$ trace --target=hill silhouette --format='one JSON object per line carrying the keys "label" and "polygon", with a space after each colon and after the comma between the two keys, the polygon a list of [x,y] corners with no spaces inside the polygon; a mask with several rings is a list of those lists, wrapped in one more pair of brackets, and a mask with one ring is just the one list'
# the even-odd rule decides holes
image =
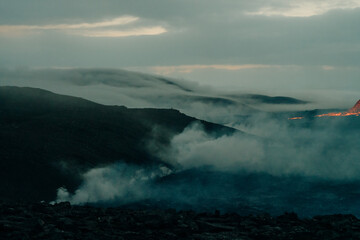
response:
{"label": "hill silhouette", "polygon": [[352,108],[347,111],[347,113],[360,113],[360,100],[358,101],[357,102]]}
{"label": "hill silhouette", "polygon": [[199,121],[207,132],[214,134],[224,134],[233,132],[233,129],[192,118],[174,109],[129,109],[123,106],[105,106],[84,99],[56,94],[42,89],[14,87],[0,87],[0,198],[8,200],[24,200],[28,201],[51,200],[55,198],[57,188],[63,186],[72,191],[81,183],[80,174],[91,168],[108,164],[118,161],[123,161],[133,164],[151,165],[160,162],[147,147],[147,142],[151,140],[162,146],[166,147],[173,135],[179,133],[192,123]]}

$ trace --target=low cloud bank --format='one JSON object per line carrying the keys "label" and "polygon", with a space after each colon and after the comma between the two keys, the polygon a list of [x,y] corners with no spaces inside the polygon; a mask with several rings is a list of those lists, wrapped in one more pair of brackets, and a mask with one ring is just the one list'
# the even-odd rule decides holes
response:
{"label": "low cloud bank", "polygon": [[174,108],[179,110],[188,115],[202,119],[222,124],[228,124],[236,121],[237,115],[246,115],[257,111],[257,109],[274,110],[284,109],[301,110],[312,107],[308,104],[270,104],[272,98],[265,96],[257,95],[258,99],[262,97],[262,101],[254,101],[254,96],[238,92],[228,92],[219,90],[193,82],[157,76],[122,70],[97,68],[89,69],[31,69],[21,68],[12,70],[0,68],[0,85],[36,87],[52,91],[56,93],[70,95],[85,98],[102,104],[111,105],[122,105],[128,107],[145,108],[143,107],[160,108]]}
{"label": "low cloud bank", "polygon": [[[274,214],[280,214],[285,211],[295,211],[304,216],[311,216],[315,214],[344,213],[354,213],[358,207],[360,195],[357,190],[360,185],[360,165],[358,158],[360,151],[357,146],[360,135],[356,131],[359,127],[348,125],[350,119],[316,119],[311,122],[295,122],[277,119],[263,113],[233,125],[252,134],[238,133],[216,137],[207,134],[199,124],[191,125],[171,140],[169,148],[153,151],[172,169],[162,166],[155,166],[146,168],[119,163],[104,167],[92,169],[83,175],[83,184],[72,194],[64,188],[59,188],[56,202],[69,201],[74,204],[97,204],[122,206],[146,202],[153,206],[162,208],[193,209],[201,211],[210,211],[215,208],[224,211],[234,211],[244,214],[267,212]],[[154,146],[149,144],[150,149]]]}
{"label": "low cloud bank", "polygon": [[[12,85],[44,88],[59,93],[83,97],[100,103],[133,107],[176,108],[187,114],[202,119],[228,125],[243,131],[248,134],[238,133],[216,137],[206,134],[201,125],[190,126],[172,139],[167,149],[153,149],[153,154],[158,156],[168,165],[174,166],[171,170],[162,166],[144,169],[138,166],[131,166],[121,163],[93,169],[83,174],[83,183],[73,194],[65,188],[59,188],[57,201],[69,201],[75,204],[115,202],[119,205],[150,199],[162,199],[201,205],[204,198],[210,199],[214,196],[224,196],[223,199],[242,198],[248,197],[250,202],[274,202],[274,199],[266,200],[268,196],[261,198],[258,191],[252,194],[243,191],[243,187],[249,184],[247,178],[229,178],[228,175],[239,175],[246,174],[267,175],[277,178],[299,177],[304,178],[317,178],[321,181],[360,181],[360,175],[360,150],[357,146],[360,138],[360,125],[353,121],[341,119],[316,119],[311,121],[303,120],[296,122],[288,121],[286,117],[276,117],[253,109],[240,99],[188,82],[126,71],[103,69],[86,69],[8,70],[0,69],[0,85]],[[198,170],[204,168],[220,174],[224,180],[223,184],[215,177],[210,179],[204,171],[201,176],[196,175]],[[251,188],[261,192],[268,185],[259,178],[260,183]],[[184,179],[167,184],[163,183],[178,176]],[[280,195],[289,190],[284,183],[284,189],[279,192]],[[269,194],[273,191],[268,188],[265,192]],[[321,96],[330,95],[327,90]],[[184,174],[190,170],[191,176]],[[157,144],[150,144],[149,149]],[[314,194],[308,191],[304,193]]]}
{"label": "low cloud bank", "polygon": [[166,161],[178,164],[185,169],[204,166],[210,166],[220,171],[245,171],[271,174],[275,176],[294,175],[343,180],[350,179],[360,179],[360,163],[358,159],[360,150],[357,146],[360,135],[350,129],[344,129],[347,123],[340,119],[320,119],[314,120],[312,128],[295,126],[289,121],[279,121],[264,115],[256,115],[245,124],[237,124],[236,127],[249,133],[256,134],[252,136],[240,133],[229,136],[224,136],[217,138],[211,137],[204,132],[200,125],[194,125],[186,129],[180,134],[174,137],[171,142],[171,147],[161,157]]}

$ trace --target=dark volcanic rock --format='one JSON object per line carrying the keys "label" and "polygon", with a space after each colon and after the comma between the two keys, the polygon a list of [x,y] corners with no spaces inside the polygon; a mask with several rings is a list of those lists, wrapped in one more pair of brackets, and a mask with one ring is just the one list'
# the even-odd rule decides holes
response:
{"label": "dark volcanic rock", "polygon": [[145,147],[149,140],[160,148],[167,146],[172,136],[181,132],[188,126],[195,122],[202,123],[207,132],[221,135],[235,130],[223,126],[202,121],[185,115],[174,109],[131,109],[121,106],[106,106],[79,98],[55,94],[41,89],[12,87],[0,87],[0,199],[10,200],[49,201],[56,198],[56,189],[62,186],[73,192],[81,182],[81,174],[94,167],[107,165],[120,161],[140,165],[158,164],[160,160]]}
{"label": "dark volcanic rock", "polygon": [[222,215],[218,212],[197,214],[192,211],[158,210],[134,210],[118,208],[98,208],[87,206],[72,206],[68,203],[63,203],[51,205],[45,203],[25,204],[9,204],[1,203],[0,208],[0,239],[160,239],[268,239],[295,239],[299,240],[320,239],[330,240],[335,239],[360,239],[360,221],[354,215],[339,215],[317,216],[311,219],[299,219],[295,213],[288,213],[275,217],[266,214],[260,215],[240,216],[236,214],[226,214]]}

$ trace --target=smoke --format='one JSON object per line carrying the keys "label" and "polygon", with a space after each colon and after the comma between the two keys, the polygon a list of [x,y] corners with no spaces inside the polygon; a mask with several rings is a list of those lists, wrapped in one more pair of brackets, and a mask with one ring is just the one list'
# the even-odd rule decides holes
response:
{"label": "smoke", "polygon": [[305,127],[295,127],[290,125],[289,121],[280,121],[263,114],[253,116],[246,124],[239,124],[234,126],[250,134],[236,133],[232,135],[226,135],[216,138],[205,133],[200,124],[196,124],[186,128],[183,132],[172,139],[171,146],[165,153],[161,154],[161,158],[165,161],[179,166],[183,169],[188,169],[209,166],[217,170],[234,172],[243,171],[269,174],[275,176],[297,176],[318,177],[324,179],[360,179],[360,165],[358,158],[360,151],[357,146],[359,135],[351,131],[349,132],[340,127],[345,123],[340,119],[329,120],[317,119],[311,128]]}
{"label": "smoke", "polygon": [[117,202],[117,204],[125,204],[131,202],[138,201],[148,197],[152,194],[149,186],[154,179],[168,175],[172,172],[170,169],[164,166],[159,166],[156,168],[147,169],[129,165],[122,163],[117,163],[112,165],[105,167],[91,169],[83,175],[83,183],[73,194],[69,193],[67,189],[63,187],[59,188],[57,192],[57,198],[55,202],[59,202],[68,201],[74,204],[95,203],[102,203]]}
{"label": "smoke", "polygon": [[259,160],[264,158],[264,149],[260,142],[255,139],[249,138],[239,133],[229,136],[224,136],[217,138],[209,135],[205,132],[200,124],[196,123],[185,129],[184,132],[174,137],[171,142],[171,147],[161,156],[164,161],[172,163],[179,166],[184,169],[195,168],[206,166],[210,166],[223,171],[232,171],[235,169],[239,169],[246,165],[249,168],[258,164]]}
{"label": "smoke", "polygon": [[[59,93],[82,97],[104,104],[137,107],[176,108],[186,114],[206,120],[228,125],[242,131],[229,135],[207,134],[200,124],[191,125],[181,133],[173,137],[167,147],[156,142],[156,137],[143,142],[149,142],[147,148],[164,162],[164,166],[136,166],[120,163],[94,168],[82,174],[83,181],[76,191],[70,192],[64,187],[58,189],[57,201],[69,201],[74,204],[97,203],[121,205],[134,203],[148,200],[161,201],[161,206],[175,207],[184,206],[191,208],[226,208],[232,210],[259,208],[269,212],[273,209],[296,210],[296,206],[304,212],[307,207],[309,212],[319,208],[324,200],[331,201],[323,196],[331,196],[335,210],[341,203],[342,199],[349,200],[346,206],[357,208],[359,203],[353,203],[354,195],[343,191],[349,187],[342,184],[349,183],[351,189],[357,189],[360,178],[360,163],[358,159],[360,151],[357,145],[360,135],[360,126],[354,118],[320,119],[289,121],[286,115],[262,113],[257,108],[270,109],[271,104],[248,101],[235,93],[227,94],[189,82],[119,70],[91,69],[6,70],[0,68],[0,85],[12,85],[44,88]],[[292,109],[308,108],[313,105],[291,104]],[[300,205],[292,204],[293,196],[300,198],[304,196]],[[160,136],[168,133],[159,131]],[[323,92],[319,98],[330,92]],[[338,99],[345,95],[338,93]],[[279,104],[285,108],[291,105]],[[327,183],[318,187],[323,181]]]}
{"label": "smoke", "polygon": [[360,152],[356,145],[360,136],[356,132],[357,126],[348,126],[348,119],[314,119],[309,122],[295,122],[284,119],[279,119],[267,114],[259,114],[233,124],[239,129],[248,133],[238,132],[217,137],[213,134],[208,134],[199,123],[193,124],[171,139],[170,145],[166,148],[157,148],[155,144],[150,142],[147,147],[154,150],[154,154],[164,161],[164,165],[146,167],[117,163],[106,167],[94,168],[83,174],[83,184],[72,194],[65,188],[58,189],[56,202],[69,201],[74,204],[94,204],[122,206],[146,206],[163,208],[192,209],[200,211],[211,211],[215,208],[225,212],[237,212],[243,214],[266,212],[273,214],[280,214],[285,211],[296,211],[302,216],[311,216],[315,214],[344,213],[354,213],[358,207],[360,196],[358,189],[360,185],[360,165],[358,158]]}

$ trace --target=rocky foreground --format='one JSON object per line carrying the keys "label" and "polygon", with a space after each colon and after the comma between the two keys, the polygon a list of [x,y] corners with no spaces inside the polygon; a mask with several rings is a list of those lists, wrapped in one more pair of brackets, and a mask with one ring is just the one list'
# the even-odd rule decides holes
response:
{"label": "rocky foreground", "polygon": [[268,215],[248,216],[240,216],[236,214],[227,214],[221,215],[217,210],[213,213],[196,213],[192,211],[158,210],[135,210],[116,208],[99,208],[87,206],[71,206],[69,202],[52,205],[44,203],[28,204],[16,204],[0,203],[0,239],[158,239],[262,239],[307,239],[360,239],[360,220],[352,215],[337,215],[319,216],[308,219],[299,219],[295,213],[289,213],[276,217]]}

